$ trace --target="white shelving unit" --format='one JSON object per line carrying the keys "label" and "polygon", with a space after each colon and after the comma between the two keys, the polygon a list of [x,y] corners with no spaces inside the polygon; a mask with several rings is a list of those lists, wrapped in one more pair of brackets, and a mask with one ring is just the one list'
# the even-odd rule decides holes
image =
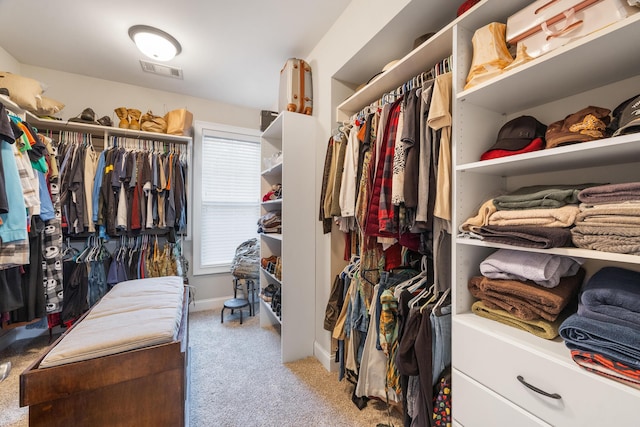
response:
{"label": "white shelving unit", "polygon": [[[640,32],[640,12],[468,90],[463,90],[473,55],[472,36],[477,29],[491,22],[506,23],[507,17],[532,3],[527,0],[482,0],[467,12],[447,25],[379,77],[339,105],[336,114],[337,120],[345,120],[364,107],[449,55],[453,55],[453,87],[452,185],[454,231],[463,221],[476,214],[481,203],[498,193],[528,185],[594,182],[610,183],[640,181],[637,159],[640,154],[640,134],[623,136],[480,162],[480,155],[492,145],[502,124],[526,113],[548,125],[590,104],[613,110],[620,102],[640,93],[640,57],[637,53],[637,36]],[[640,257],[572,248],[538,250],[453,237],[452,251],[453,334],[452,339],[453,374],[453,425],[471,427],[635,425],[635,409],[640,403],[639,390],[588,372],[576,365],[562,339],[547,340],[471,313],[472,298],[467,287],[469,277],[480,274],[479,263],[498,248],[584,257],[588,277],[603,266],[614,265],[640,271]],[[531,391],[517,380],[518,375],[543,390],[561,395],[561,400],[549,399]]]}
{"label": "white shelving unit", "polygon": [[[636,159],[639,153],[640,134],[622,136],[486,161],[479,161],[480,155],[492,145],[501,126],[509,120],[524,114],[532,115],[547,125],[589,105],[613,109],[622,101],[640,92],[640,55],[630,54],[629,36],[640,32],[640,13],[551,52],[498,77],[463,91],[473,52],[471,39],[476,29],[492,21],[506,22],[503,2],[486,0],[479,5],[485,12],[486,22],[462,21],[454,27],[454,73],[453,131],[454,211],[455,229],[468,218],[476,214],[479,205],[499,192],[510,191],[526,185],[629,182],[640,180]],[[561,426],[612,425],[634,425],[635,409],[640,402],[640,391],[586,371],[574,363],[562,339],[546,340],[533,335],[472,314],[470,309],[474,300],[467,287],[469,277],[480,274],[479,263],[498,248],[583,257],[588,277],[605,265],[615,265],[640,271],[640,257],[574,248],[558,248],[539,250],[496,244],[457,237],[453,246],[453,386],[456,396],[452,415],[461,426],[556,425]],[[531,384],[550,393],[558,393],[562,399],[547,398],[524,387],[516,378],[520,375]],[[492,418],[486,407],[502,408],[508,416]]]}
{"label": "white shelving unit", "polygon": [[261,259],[274,255],[282,258],[282,274],[280,280],[266,270],[261,269],[261,285],[264,289],[269,283],[281,287],[281,318],[274,313],[270,303],[261,300],[260,326],[275,325],[281,330],[281,355],[283,363],[313,355],[315,298],[315,219],[317,215],[314,211],[315,203],[314,181],[315,177],[315,164],[313,144],[315,140],[316,120],[310,116],[289,112],[282,112],[263,133],[261,139],[261,155],[264,160],[281,151],[283,161],[261,172],[261,194],[266,194],[274,184],[282,184],[282,199],[263,202],[261,206],[261,214],[273,211],[281,211],[282,229],[280,234],[261,234]]}

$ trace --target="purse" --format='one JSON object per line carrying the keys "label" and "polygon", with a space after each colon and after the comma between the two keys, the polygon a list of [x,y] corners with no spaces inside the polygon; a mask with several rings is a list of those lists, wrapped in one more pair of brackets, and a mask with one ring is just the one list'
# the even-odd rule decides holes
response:
{"label": "purse", "polygon": [[146,114],[142,115],[140,119],[140,126],[141,130],[150,132],[163,133],[167,132],[167,124],[166,120],[162,117],[153,115],[153,113],[149,110]]}
{"label": "purse", "polygon": [[193,117],[192,113],[185,109],[177,109],[168,112],[164,118],[167,124],[167,129],[165,133],[173,135],[190,135]]}

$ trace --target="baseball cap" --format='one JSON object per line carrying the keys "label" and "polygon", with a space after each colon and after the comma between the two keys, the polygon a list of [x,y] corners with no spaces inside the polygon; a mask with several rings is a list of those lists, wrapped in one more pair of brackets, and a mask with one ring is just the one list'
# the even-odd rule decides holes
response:
{"label": "baseball cap", "polygon": [[609,129],[614,131],[613,136],[615,136],[632,133],[640,132],[640,95],[628,99],[615,108],[612,114],[613,119]]}
{"label": "baseball cap", "polygon": [[611,111],[605,108],[594,106],[589,106],[567,116],[562,120],[556,121],[548,126],[545,137],[546,141],[546,148],[552,148],[558,146],[590,141],[600,139],[606,137],[606,129],[611,119],[609,115]]}
{"label": "baseball cap", "polygon": [[481,155],[482,160],[533,151],[544,148],[544,137],[547,127],[533,116],[523,115],[509,121],[503,125],[499,131],[495,142],[491,148]]}

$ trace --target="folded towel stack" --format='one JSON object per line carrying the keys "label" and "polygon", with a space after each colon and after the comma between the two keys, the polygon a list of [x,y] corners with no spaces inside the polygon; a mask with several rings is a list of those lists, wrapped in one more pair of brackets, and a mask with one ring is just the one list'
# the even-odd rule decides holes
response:
{"label": "folded towel stack", "polygon": [[617,267],[605,267],[593,275],[581,289],[578,305],[578,312],[567,318],[560,326],[559,333],[572,353],[573,360],[585,369],[636,387],[640,387],[640,273]]}
{"label": "folded towel stack", "polygon": [[577,216],[575,226],[571,231],[573,243],[578,247],[601,251],[640,255],[640,182],[625,183],[596,186],[582,190],[578,195],[578,199],[582,202],[579,206],[580,212]]}
{"label": "folded towel stack", "polygon": [[574,185],[542,185],[523,187],[504,195],[499,196],[485,202],[480,208],[477,215],[470,218],[461,225],[460,230],[464,235],[482,239],[490,242],[542,249],[571,245],[571,234],[570,229],[574,224],[580,211],[578,204],[578,194],[584,189],[599,184],[576,184]]}
{"label": "folded towel stack", "polygon": [[532,282],[500,279],[491,279],[481,276],[475,276],[469,279],[468,287],[473,296],[484,301],[489,308],[502,308],[520,319],[529,320],[536,320],[540,319],[555,321],[561,312],[576,295],[584,277],[584,270],[580,269],[576,275],[562,278],[558,286],[551,288],[543,288]]}
{"label": "folded towel stack", "polygon": [[502,249],[487,257],[479,266],[483,275],[470,277],[468,285],[471,294],[480,300],[473,304],[472,311],[476,314],[526,331],[546,339],[552,339],[558,336],[558,329],[563,320],[575,310],[575,298],[584,278],[585,272],[580,266],[582,260],[575,260],[571,258],[544,254],[536,254]]}

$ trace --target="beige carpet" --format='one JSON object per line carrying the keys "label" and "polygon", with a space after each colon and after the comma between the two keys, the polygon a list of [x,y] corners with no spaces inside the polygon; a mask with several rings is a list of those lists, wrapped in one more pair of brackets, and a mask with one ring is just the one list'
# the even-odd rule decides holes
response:
{"label": "beige carpet", "polygon": [[[313,426],[318,427],[374,427],[380,424],[402,426],[400,414],[395,410],[389,420],[384,403],[377,401],[369,401],[367,407],[360,411],[351,401],[352,385],[346,381],[339,382],[336,373],[327,372],[317,360],[311,357],[283,365],[280,361],[280,339],[276,329],[259,327],[259,315],[247,319],[240,325],[238,316],[225,311],[225,322],[220,324],[220,310],[190,313],[189,343],[191,350],[190,419],[191,427]],[[48,335],[37,339],[15,342],[0,354],[0,361],[11,360],[13,367],[9,377],[0,384],[0,427],[28,427],[27,409],[18,407],[19,375],[48,344]]]}

